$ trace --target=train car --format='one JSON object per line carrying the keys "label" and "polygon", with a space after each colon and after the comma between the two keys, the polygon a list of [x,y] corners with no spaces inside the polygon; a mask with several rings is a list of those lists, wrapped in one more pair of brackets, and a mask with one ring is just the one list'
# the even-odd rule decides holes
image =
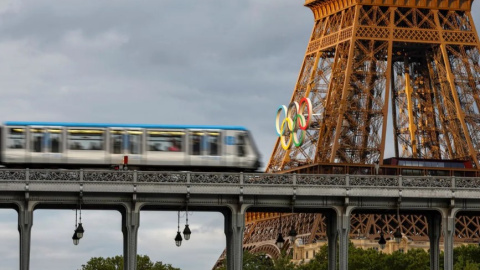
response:
{"label": "train car", "polygon": [[113,165],[122,164],[125,156],[128,156],[128,169],[163,170],[222,171],[254,171],[260,168],[260,154],[249,131],[245,128],[240,126],[165,125],[130,124],[71,123],[49,122],[6,122],[1,128],[1,164],[6,167],[35,168],[109,168]]}

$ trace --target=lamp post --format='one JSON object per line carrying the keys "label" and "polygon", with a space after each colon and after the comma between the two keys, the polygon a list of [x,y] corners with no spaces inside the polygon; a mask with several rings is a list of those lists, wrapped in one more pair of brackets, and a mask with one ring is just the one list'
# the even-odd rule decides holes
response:
{"label": "lamp post", "polygon": [[385,240],[383,231],[384,229],[384,223],[382,217],[382,215],[380,215],[380,220],[382,224],[382,226],[380,234],[380,238],[378,242],[379,245],[382,250],[384,249],[386,244],[386,240]]}
{"label": "lamp post", "polygon": [[[295,222],[293,218],[292,220],[292,225],[288,235],[290,244],[291,245],[293,244],[296,238],[297,234],[296,230],[295,229]],[[294,207],[292,202],[292,218],[294,213]]]}
{"label": "lamp post", "polygon": [[292,230],[290,230],[288,235],[289,237],[290,244],[293,244],[296,238],[297,234],[296,230],[295,229],[293,223],[291,229]]}
{"label": "lamp post", "polygon": [[80,238],[78,237],[77,232],[78,227],[77,226],[77,208],[74,210],[76,211],[75,220],[75,228],[74,233],[72,237],[73,243],[74,245],[78,245],[79,243]]}
{"label": "lamp post", "polygon": [[393,237],[394,235],[394,239],[397,244],[400,243],[401,239],[402,239],[402,235],[400,231],[400,228],[396,228],[398,229],[394,232]]}
{"label": "lamp post", "polygon": [[282,217],[280,212],[280,224],[277,238],[275,243],[278,248],[281,249],[283,248],[285,240],[284,239],[282,235]]}
{"label": "lamp post", "polygon": [[386,244],[386,240],[385,240],[383,231],[381,231],[380,236],[380,240],[379,238],[378,244],[379,244],[381,249],[383,250],[384,249]]}
{"label": "lamp post", "polygon": [[180,211],[178,211],[178,221],[177,234],[175,238],[175,242],[177,247],[180,247],[182,242],[182,237],[180,233],[179,226],[180,228]]}
{"label": "lamp post", "polygon": [[75,231],[75,233],[78,239],[80,239],[82,238],[84,233],[84,229],[82,225],[81,216],[81,201],[79,204],[79,222],[77,227]]}
{"label": "lamp post", "polygon": [[394,237],[395,241],[397,244],[400,243],[401,239],[402,239],[401,226],[401,222],[399,213],[400,203],[401,202],[398,202],[397,209],[397,217],[398,227],[394,234]]}
{"label": "lamp post", "polygon": [[183,233],[185,240],[189,240],[191,235],[191,231],[188,224],[188,200],[187,198],[186,209],[186,223],[185,227],[183,231]]}

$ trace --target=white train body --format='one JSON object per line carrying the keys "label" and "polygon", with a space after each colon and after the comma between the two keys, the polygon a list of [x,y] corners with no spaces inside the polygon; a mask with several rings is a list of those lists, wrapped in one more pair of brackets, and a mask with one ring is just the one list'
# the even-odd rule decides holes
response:
{"label": "white train body", "polygon": [[128,156],[128,168],[135,169],[188,170],[221,171],[225,170],[246,171],[254,171],[260,168],[260,156],[249,131],[243,127],[235,126],[201,126],[113,124],[34,122],[6,122],[1,129],[1,160],[3,165],[7,167],[38,168],[104,168],[123,163],[124,157]]}

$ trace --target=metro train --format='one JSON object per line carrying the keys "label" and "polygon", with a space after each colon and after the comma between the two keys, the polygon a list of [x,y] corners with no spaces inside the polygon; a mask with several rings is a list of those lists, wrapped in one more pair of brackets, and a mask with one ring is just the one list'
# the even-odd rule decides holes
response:
{"label": "metro train", "polygon": [[112,168],[128,159],[128,169],[151,170],[223,171],[256,171],[261,167],[260,154],[249,131],[245,128],[240,126],[167,125],[78,123],[44,122],[6,122],[0,128],[1,166],[12,168],[63,168],[67,169],[90,168]]}

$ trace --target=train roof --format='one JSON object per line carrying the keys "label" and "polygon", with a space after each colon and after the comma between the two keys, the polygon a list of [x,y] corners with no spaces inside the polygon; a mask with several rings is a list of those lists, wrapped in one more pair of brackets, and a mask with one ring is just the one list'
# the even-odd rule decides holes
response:
{"label": "train roof", "polygon": [[8,121],[3,124],[6,126],[59,126],[68,127],[105,128],[111,127],[120,128],[146,128],[169,129],[210,129],[233,130],[241,130],[246,131],[247,129],[242,126],[231,126],[209,125],[172,125],[150,124],[130,124],[108,123],[90,123],[68,122],[37,122],[15,121]]}

